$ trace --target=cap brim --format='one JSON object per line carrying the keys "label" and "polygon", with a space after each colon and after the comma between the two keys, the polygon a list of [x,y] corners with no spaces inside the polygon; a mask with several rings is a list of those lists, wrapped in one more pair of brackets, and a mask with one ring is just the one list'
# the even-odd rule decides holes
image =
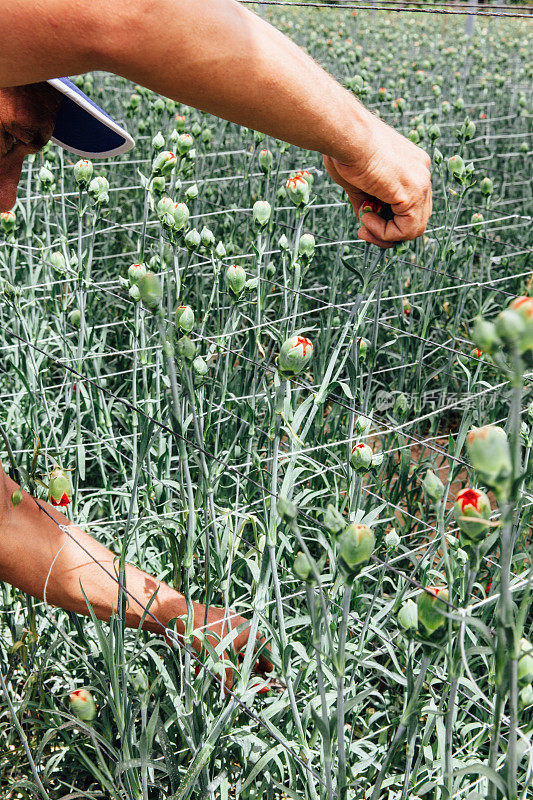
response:
{"label": "cap brim", "polygon": [[48,83],[61,92],[64,96],[59,109],[53,134],[52,141],[74,154],[89,158],[101,158],[119,155],[128,151],[134,146],[134,140],[118,123],[109,116],[73,83],[67,78],[48,79]]}

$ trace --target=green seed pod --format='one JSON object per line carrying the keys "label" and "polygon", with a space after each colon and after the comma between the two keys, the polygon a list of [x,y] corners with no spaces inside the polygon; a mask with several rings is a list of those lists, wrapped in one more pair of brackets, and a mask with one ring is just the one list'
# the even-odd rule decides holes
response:
{"label": "green seed pod", "polygon": [[235,297],[239,297],[243,290],[246,283],[246,274],[242,266],[233,264],[228,267],[225,276],[225,281],[228,291]]}
{"label": "green seed pod", "polygon": [[486,485],[505,492],[512,473],[511,455],[506,433],[500,426],[488,425],[480,428],[473,428],[467,435],[467,450],[472,466]]}
{"label": "green seed pod", "polygon": [[520,656],[519,656],[517,669],[518,675],[518,681],[522,684],[531,684],[533,681],[533,646],[526,638],[522,638],[520,642]]}
{"label": "green seed pod", "polygon": [[307,556],[300,550],[295,559],[293,565],[293,570],[296,576],[301,580],[305,582],[312,582],[312,571],[311,564]]}
{"label": "green seed pod", "polygon": [[96,706],[93,698],[91,694],[88,690],[83,688],[72,692],[69,697],[70,710],[77,718],[85,722],[89,722],[93,721],[96,715]]}
{"label": "green seed pod", "polygon": [[160,308],[163,295],[163,291],[161,282],[155,274],[147,271],[139,280],[138,285],[140,296],[142,301],[147,307],[153,311]]}
{"label": "green seed pod", "polygon": [[193,328],[195,324],[195,317],[193,309],[189,306],[183,305],[178,307],[176,314],[176,326],[186,333],[189,333]]}
{"label": "green seed pod", "polygon": [[190,362],[194,360],[196,353],[196,344],[188,336],[184,335],[177,341],[176,348],[176,353],[179,358],[185,361]]}
{"label": "green seed pod", "polygon": [[445,626],[447,618],[443,612],[446,611],[446,604],[449,597],[447,589],[440,587],[427,587],[427,590],[420,592],[417,599],[418,621],[418,631],[421,636],[426,637],[433,637],[433,634],[440,628]]}
{"label": "green seed pod", "polygon": [[257,226],[261,228],[267,225],[270,219],[271,215],[271,205],[266,201],[259,200],[254,203],[253,210],[253,219]]}
{"label": "green seed pod", "polygon": [[371,447],[365,443],[358,443],[353,447],[350,459],[350,463],[357,475],[364,475],[369,471],[372,465],[372,461],[373,453]]}
{"label": "green seed pod", "polygon": [[282,345],[278,359],[278,367],[282,375],[286,377],[295,376],[301,373],[307,365],[311,359],[313,354],[313,346],[309,339],[305,337],[296,335],[287,339]]}
{"label": "green seed pod", "polygon": [[487,530],[491,512],[490,501],[485,493],[477,489],[467,488],[458,493],[454,506],[454,517],[458,526],[467,539],[473,543],[479,543]]}
{"label": "green seed pod", "polygon": [[444,492],[444,485],[440,479],[432,470],[428,470],[422,482],[422,487],[429,500],[435,503],[438,502],[442,499]]}
{"label": "green seed pod", "polygon": [[496,328],[494,324],[480,317],[475,317],[472,332],[472,338],[474,342],[481,351],[487,354],[493,354],[497,350],[501,343],[496,331]]}
{"label": "green seed pod", "polygon": [[418,626],[418,608],[416,603],[412,599],[408,599],[401,607],[398,613],[397,620],[400,627],[407,633],[409,633],[417,630]]}
{"label": "green seed pod", "polygon": [[14,491],[11,496],[11,499],[13,507],[16,507],[21,503],[23,499],[23,495],[21,489],[19,488]]}
{"label": "green seed pod", "polygon": [[357,573],[363,564],[367,563],[371,556],[375,545],[375,539],[373,531],[365,525],[356,523],[350,523],[338,537],[339,556],[342,569],[345,574],[353,575]]}
{"label": "green seed pod", "polygon": [[82,159],[75,164],[74,169],[74,177],[78,186],[82,189],[87,187],[93,175],[93,166],[92,162],[86,159]]}

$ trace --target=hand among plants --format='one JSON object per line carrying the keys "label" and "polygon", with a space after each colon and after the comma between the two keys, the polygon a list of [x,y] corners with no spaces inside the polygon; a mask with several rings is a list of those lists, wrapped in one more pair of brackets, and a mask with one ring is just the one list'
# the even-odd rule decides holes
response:
{"label": "hand among plants", "polygon": [[51,137],[62,95],[46,83],[28,85],[0,89],[0,213],[10,210],[15,203],[17,188],[20,178],[24,158],[28,155],[39,151]]}
{"label": "hand among plants", "polygon": [[[358,231],[359,238],[384,248],[390,247],[397,242],[416,238],[424,232],[432,210],[432,201],[430,167],[431,162],[427,153],[386,124],[375,118],[369,145],[366,153],[347,165],[324,155],[324,164],[333,180],[345,189],[356,214],[362,224]],[[393,220],[387,220],[372,211],[359,215],[364,201],[374,197],[382,203],[389,204],[394,215]]]}

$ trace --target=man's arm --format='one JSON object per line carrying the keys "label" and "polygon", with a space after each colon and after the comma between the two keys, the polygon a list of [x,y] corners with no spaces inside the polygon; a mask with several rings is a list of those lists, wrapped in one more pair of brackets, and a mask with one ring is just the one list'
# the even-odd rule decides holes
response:
{"label": "man's arm", "polygon": [[[90,556],[46,515],[28,493],[24,492],[22,502],[14,508],[11,498],[17,486],[3,471],[0,465],[0,580],[4,580],[36,598],[42,599],[47,576],[50,572],[45,598],[52,605],[86,615],[88,611],[84,591],[98,619],[109,620],[113,610],[117,610],[118,590],[117,583],[103,571],[93,558],[102,564],[111,575],[115,575],[116,555],[75,525],[71,527],[72,534]],[[172,619],[187,614],[185,598],[166,584],[132,566],[126,565],[126,588],[132,596],[127,602],[126,623],[129,627],[138,628],[144,611],[133,597],[146,606],[157,590],[157,594],[149,610],[166,628]],[[223,609],[209,607],[208,627],[220,637],[225,630]],[[39,501],[59,524],[70,525],[66,517],[55,508],[43,501]],[[204,628],[205,605],[194,603],[195,627]],[[164,631],[152,618],[147,617],[143,624],[144,629],[160,634]],[[247,641],[247,629],[235,638],[235,648],[238,652]],[[231,618],[231,627],[235,628],[246,620],[238,615]],[[260,667],[267,672],[272,666],[262,657]],[[177,632],[183,634],[183,622],[177,621]],[[212,636],[212,644],[216,645],[218,639]]]}
{"label": "man's arm", "polygon": [[432,208],[428,155],[369,112],[295,44],[261,18],[233,0],[113,0],[44,0],[38,4],[28,4],[26,0],[11,0],[3,10],[0,32],[0,86],[31,83],[53,77],[97,69],[112,71],[163,94],[229,120],[326,155],[327,170],[339,184],[350,187],[350,198],[357,210],[366,194],[391,205],[396,219],[388,223],[373,213],[366,214],[361,237],[381,245],[421,235]]}

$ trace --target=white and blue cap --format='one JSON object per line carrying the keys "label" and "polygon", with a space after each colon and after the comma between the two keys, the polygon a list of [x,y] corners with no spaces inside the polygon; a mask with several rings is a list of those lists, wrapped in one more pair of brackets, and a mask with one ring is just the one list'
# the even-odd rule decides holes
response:
{"label": "white and blue cap", "polygon": [[68,151],[86,158],[101,158],[119,155],[128,151],[134,146],[134,140],[123,128],[86,95],[68,78],[53,78],[47,82],[64,95],[57,116],[52,141]]}

